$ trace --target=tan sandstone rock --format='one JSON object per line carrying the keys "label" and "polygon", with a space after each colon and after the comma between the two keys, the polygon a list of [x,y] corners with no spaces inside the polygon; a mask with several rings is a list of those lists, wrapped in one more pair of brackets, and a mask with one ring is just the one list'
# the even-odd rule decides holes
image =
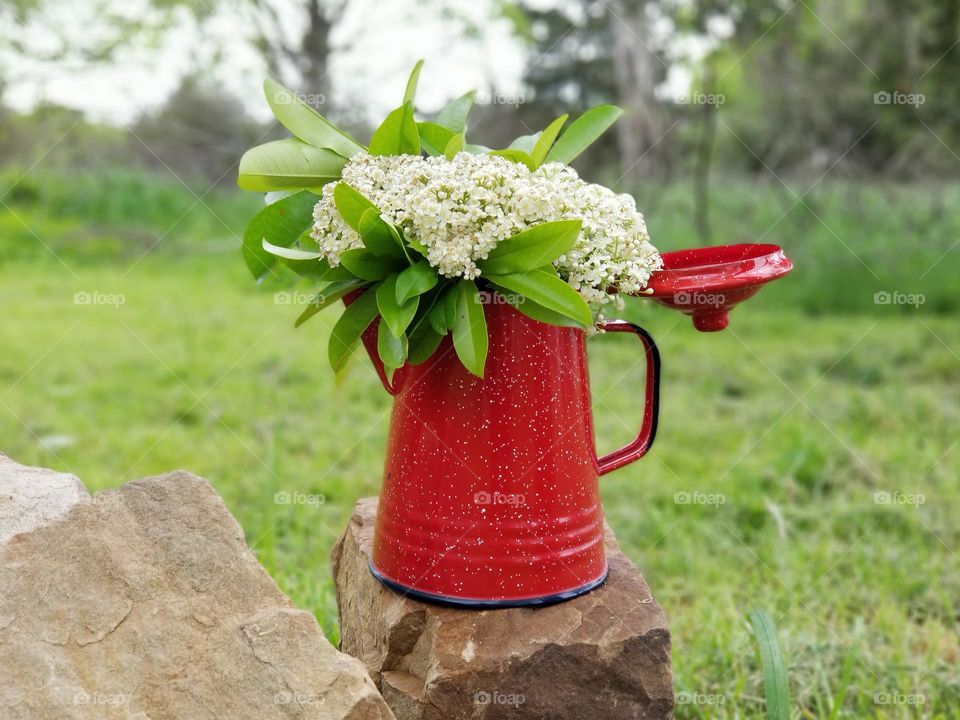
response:
{"label": "tan sandstone rock", "polygon": [[620,550],[609,527],[605,536],[611,576],[603,587],[576,599],[548,607],[477,611],[442,607],[413,600],[384,588],[371,575],[367,567],[376,513],[376,499],[359,500],[349,526],[332,551],[339,607],[342,650],[362,660],[399,720],[511,719],[516,720],[617,720],[621,718],[659,719],[672,718],[673,698],[669,633],[665,616],[638,570]]}
{"label": "tan sandstone rock", "polygon": [[[394,717],[359,662],[330,646],[312,615],[294,608],[247,548],[242,531],[208,482],[184,472],[133,481],[115,491],[101,492],[55,519],[0,543],[0,718],[7,720],[135,719],[140,720],[264,720],[293,718],[387,720]],[[35,482],[25,471],[24,482]]]}
{"label": "tan sandstone rock", "polygon": [[76,476],[47,469],[21,465],[0,453],[0,543],[18,533],[25,532],[56,519],[64,514],[77,504],[89,500],[89,493]]}

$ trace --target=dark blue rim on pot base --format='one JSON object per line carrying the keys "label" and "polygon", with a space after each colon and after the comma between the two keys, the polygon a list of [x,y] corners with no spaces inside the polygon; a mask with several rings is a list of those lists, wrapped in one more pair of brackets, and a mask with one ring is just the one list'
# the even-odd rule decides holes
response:
{"label": "dark blue rim on pot base", "polygon": [[499,609],[525,607],[540,607],[559,603],[588,593],[604,584],[609,574],[609,568],[606,569],[601,577],[588,583],[573,589],[550,595],[523,599],[489,600],[464,599],[433,594],[409,588],[385,577],[374,568],[372,561],[368,561],[368,566],[372,575],[382,584],[391,590],[407,597],[437,605],[465,609]]}

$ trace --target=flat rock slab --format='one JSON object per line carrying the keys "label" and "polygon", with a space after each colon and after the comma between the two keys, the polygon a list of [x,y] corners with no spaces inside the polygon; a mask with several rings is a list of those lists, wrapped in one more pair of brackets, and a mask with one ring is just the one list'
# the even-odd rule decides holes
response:
{"label": "flat rock slab", "polygon": [[[364,720],[388,720],[394,717],[359,661],[339,652],[325,639],[313,615],[294,608],[247,548],[242,531],[208,482],[184,472],[139,480],[74,504],[68,511],[0,542],[0,719],[11,720],[125,719],[130,720],[255,720],[302,718]],[[48,482],[28,468],[19,474],[28,490],[17,490],[35,508],[33,484]]]}
{"label": "flat rock slab", "polygon": [[28,531],[59,518],[77,504],[89,500],[89,494],[83,484],[76,476],[44,468],[30,467],[17,463],[5,455],[0,454],[0,543],[19,533]]}
{"label": "flat rock slab", "polygon": [[670,661],[670,636],[665,616],[636,567],[622,554],[610,529],[605,529],[610,574],[606,585],[588,594],[550,607],[478,611],[443,607],[418,601],[389,590],[374,579],[368,569],[376,511],[376,499],[360,499],[350,523],[333,550],[333,564],[339,607],[342,650],[362,660],[399,720],[510,719],[514,720],[671,719],[674,699]]}

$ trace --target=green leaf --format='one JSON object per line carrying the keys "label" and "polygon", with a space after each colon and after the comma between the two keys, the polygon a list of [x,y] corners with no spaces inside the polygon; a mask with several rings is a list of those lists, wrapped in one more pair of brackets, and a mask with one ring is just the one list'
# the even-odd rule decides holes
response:
{"label": "green leaf", "polygon": [[300,191],[283,198],[264,208],[252,218],[245,231],[242,246],[242,253],[247,267],[256,279],[260,279],[277,264],[276,256],[263,248],[262,241],[268,237],[274,246],[287,247],[294,245],[304,230],[311,227],[313,209],[319,198],[310,192]]}
{"label": "green leaf", "polygon": [[534,162],[537,168],[543,163],[562,128],[569,116],[568,114],[564,114],[556,119],[542,132],[530,154]]}
{"label": "green leaf", "polygon": [[561,279],[543,270],[534,270],[523,272],[485,276],[490,282],[519,294],[546,308],[571,318],[585,327],[593,323],[592,311],[578,292]]}
{"label": "green leaf", "polygon": [[427,321],[436,333],[444,335],[451,329],[453,325],[447,321],[447,314],[448,298],[453,296],[455,306],[456,286],[445,290],[440,290],[434,303],[427,314]]}
{"label": "green leaf", "polygon": [[286,189],[319,188],[328,182],[339,179],[347,159],[331,150],[314,147],[295,139],[286,139],[266,143],[250,149],[241,158],[239,167],[238,186],[243,189],[263,192]]}
{"label": "green leaf", "polygon": [[418,82],[421,70],[424,63],[424,59],[419,59],[412,70],[407,83],[403,100],[404,104],[408,103],[413,104],[415,97]]}
{"label": "green leaf", "polygon": [[447,330],[452,330],[455,324],[456,318],[456,313],[457,301],[459,294],[459,290],[457,285],[453,285],[441,299],[444,303],[445,322]]}
{"label": "green leaf", "polygon": [[387,277],[377,289],[377,302],[380,314],[394,336],[399,337],[404,333],[416,314],[420,298],[416,296],[404,302],[397,302],[397,291],[396,287],[398,274],[394,273]]}
{"label": "green leaf", "polygon": [[417,125],[421,146],[427,153],[433,156],[442,156],[444,149],[452,137],[456,134],[451,130],[436,123],[430,122],[418,122]]}
{"label": "green leaf", "polygon": [[445,334],[437,333],[429,322],[423,321],[409,333],[408,360],[412,365],[418,365],[430,358],[437,350]]}
{"label": "green leaf", "polygon": [[414,118],[412,104],[408,102],[391,112],[374,133],[367,151],[372,155],[420,155],[420,144],[418,130]]}
{"label": "green leaf", "polygon": [[275,203],[298,192],[298,190],[279,190],[277,191],[271,191],[264,194],[265,205],[270,205]]}
{"label": "green leaf", "polygon": [[[428,258],[428,249],[421,243],[417,239],[409,238],[403,235],[403,239],[400,240],[401,243],[405,242],[407,246],[414,250],[424,258]],[[398,231],[398,240],[399,238],[400,232]]]}
{"label": "green leaf", "polygon": [[[286,258],[280,258],[280,263],[299,275],[321,281],[333,281],[351,279],[356,277],[341,265],[332,268],[327,261],[323,259],[317,260],[313,259],[303,260],[298,260]],[[297,244],[301,250],[312,251],[319,249],[319,243],[309,235],[312,229],[312,225],[303,231],[298,239]]]}
{"label": "green leaf", "polygon": [[621,108],[611,105],[601,105],[588,110],[570,124],[557,141],[546,157],[546,162],[559,162],[568,164],[580,154],[604,133],[623,113]]}
{"label": "green leaf", "polygon": [[465,148],[466,151],[474,155],[479,155],[488,154],[494,152],[491,148],[485,146],[473,144],[468,143]]}
{"label": "green leaf", "polygon": [[508,149],[516,149],[521,150],[529,154],[532,152],[542,132],[534,133],[536,134],[520,136],[511,142]]}
{"label": "green leaf", "polygon": [[548,264],[536,269],[546,273],[554,277],[559,278],[559,273],[556,267],[552,264]]}
{"label": "green leaf", "polygon": [[315,251],[307,251],[293,248],[278,246],[272,244],[264,238],[262,241],[262,246],[265,251],[277,257],[293,260],[318,260],[322,258],[322,254]]}
{"label": "green leaf", "polygon": [[471,280],[462,280],[456,285],[455,317],[453,328],[453,344],[459,358],[468,371],[482,379],[488,348],[488,338],[483,305],[476,284]]}
{"label": "green leaf", "polygon": [[406,360],[408,349],[408,340],[405,334],[395,336],[388,328],[385,323],[381,321],[378,330],[378,340],[377,345],[380,358],[386,368],[391,369],[396,369],[402,366]]}
{"label": "green leaf", "polygon": [[264,93],[274,115],[284,127],[299,139],[317,148],[327,148],[347,158],[365,150],[362,145],[327,120],[310,106],[300,100],[295,93],[270,79],[265,79],[264,84]]}
{"label": "green leaf", "polygon": [[379,212],[376,208],[370,208],[364,212],[359,224],[359,231],[364,245],[376,255],[407,261],[409,260],[403,247],[399,235],[394,228],[382,219]]}
{"label": "green leaf", "polygon": [[534,171],[537,167],[530,155],[520,149],[507,149],[491,151],[488,153],[493,156],[502,156],[514,162],[525,165],[529,169]]}
{"label": "green leaf", "polygon": [[359,341],[361,336],[377,316],[378,310],[376,299],[376,288],[372,287],[366,291],[346,308],[332,330],[328,346],[328,358],[335,372],[342,370]]}
{"label": "green leaf", "polygon": [[419,364],[430,357],[436,350],[446,333],[446,329],[439,332],[433,328],[430,319],[438,306],[442,305],[442,298],[444,290],[442,285],[424,293],[420,301],[416,316],[406,332],[409,341],[408,354],[408,362],[415,365]]}
{"label": "green leaf", "polygon": [[356,277],[343,266],[331,267],[326,260],[296,260],[281,258],[279,262],[297,274],[314,280],[325,281],[334,281],[350,279]]}
{"label": "green leaf", "polygon": [[376,210],[376,206],[362,194],[344,181],[339,181],[334,189],[334,203],[339,213],[350,228],[359,233],[361,232],[360,221],[365,212],[370,209]]}
{"label": "green leaf", "polygon": [[466,128],[466,121],[474,100],[475,91],[471,91],[448,103],[439,113],[436,118],[436,124],[444,127],[455,133],[465,132]]}
{"label": "green leaf", "polygon": [[764,610],[754,610],[748,614],[757,639],[764,676],[764,690],[766,701],[766,713],[768,720],[790,720],[790,703],[789,688],[785,662],[778,641],[775,627],[769,615]]}
{"label": "green leaf", "polygon": [[444,155],[446,159],[451,160],[460,152],[465,151],[465,137],[463,132],[453,135],[444,149]]}
{"label": "green leaf", "polygon": [[438,334],[446,334],[451,328],[447,326],[446,319],[445,303],[437,303],[431,310],[427,318],[430,325]]}
{"label": "green leaf", "polygon": [[483,275],[490,275],[520,272],[536,269],[551,263],[574,246],[581,230],[582,220],[565,220],[543,223],[529,228],[501,242],[491,250],[486,259],[477,263]]}
{"label": "green leaf", "polygon": [[401,267],[396,258],[376,255],[365,248],[357,248],[343,252],[340,257],[341,264],[356,276],[368,280],[382,280]]}
{"label": "green leaf", "polygon": [[536,303],[530,299],[492,283],[492,287],[504,298],[507,303],[526,316],[543,323],[564,327],[585,328],[581,323]]}
{"label": "green leaf", "polygon": [[365,280],[353,278],[351,279],[332,283],[322,290],[310,300],[308,305],[295,322],[295,327],[299,327],[308,320],[322,310],[351,292],[367,284]]}
{"label": "green leaf", "polygon": [[426,260],[422,260],[399,273],[396,283],[396,303],[404,303],[411,298],[422,294],[430,290],[438,284],[439,277],[436,271]]}

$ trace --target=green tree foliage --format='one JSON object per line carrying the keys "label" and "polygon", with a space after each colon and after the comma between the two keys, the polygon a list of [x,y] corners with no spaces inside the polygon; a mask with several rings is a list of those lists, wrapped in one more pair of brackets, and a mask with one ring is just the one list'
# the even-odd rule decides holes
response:
{"label": "green tree foliage", "polygon": [[[524,112],[532,113],[545,106],[549,112],[611,100],[627,108],[626,136],[607,139],[606,165],[618,155],[632,160],[651,151],[658,162],[648,163],[644,173],[703,172],[712,164],[750,172],[821,173],[835,165],[849,173],[913,176],[953,173],[960,146],[956,107],[960,107],[960,44],[960,0],[885,0],[836,3],[816,0],[796,4],[785,0],[693,0],[683,3],[650,0],[619,4],[579,0],[552,9],[524,2],[506,14],[514,20],[518,35],[530,42],[532,60],[525,78],[531,91]],[[655,62],[650,71],[661,84],[672,66],[683,64],[692,72],[692,84],[682,99],[663,96],[634,99],[623,96],[634,85],[618,79],[625,61],[617,55],[617,36],[627,29],[641,45],[649,45]],[[710,50],[692,63],[677,56],[675,50],[681,37],[702,39]],[[661,141],[654,144],[649,135],[631,145],[645,130],[628,122],[639,114],[653,118]],[[657,21],[672,29],[661,35],[638,37],[637,17],[642,28]],[[711,28],[719,18],[732,23],[733,36],[711,39]],[[722,97],[722,103],[696,102],[704,96]]]}

